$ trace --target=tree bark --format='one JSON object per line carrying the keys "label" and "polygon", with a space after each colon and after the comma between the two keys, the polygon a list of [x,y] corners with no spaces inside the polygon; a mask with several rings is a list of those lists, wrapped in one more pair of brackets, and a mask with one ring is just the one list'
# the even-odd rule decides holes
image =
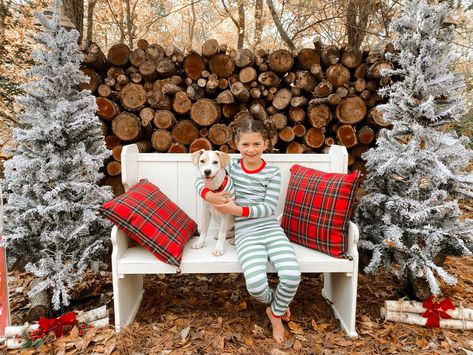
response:
{"label": "tree bark", "polygon": [[126,10],[126,23],[127,27],[128,43],[130,49],[132,50],[133,48],[133,38],[132,27],[133,27],[130,4],[130,0],[125,0]]}
{"label": "tree bark", "polygon": [[64,14],[70,18],[80,35],[78,41],[81,42],[83,35],[83,29],[84,7],[84,2],[75,0],[63,0]]}
{"label": "tree bark", "polygon": [[358,49],[363,41],[366,31],[369,18],[370,1],[362,0],[350,0],[347,7],[346,26],[347,35],[348,39],[348,46]]}
{"label": "tree bark", "polygon": [[94,23],[93,19],[94,9],[97,2],[97,0],[90,0],[88,1],[87,20],[87,43],[91,43],[93,40],[93,23]]}
{"label": "tree bark", "polygon": [[196,16],[194,4],[194,1],[192,0],[191,3],[192,22],[191,23],[189,37],[189,48],[193,48],[193,42],[194,32],[196,20]]}
{"label": "tree bark", "polygon": [[263,0],[255,0],[255,30],[254,34],[253,51],[254,52],[260,47],[262,34],[263,30]]}
{"label": "tree bark", "polygon": [[291,50],[295,50],[296,48],[293,42],[289,37],[287,33],[282,25],[280,20],[276,13],[276,11],[272,0],[266,0],[266,2],[270,11],[273,21],[281,37],[286,44]]}
{"label": "tree bark", "polygon": [[238,49],[242,49],[244,44],[245,34],[246,30],[245,21],[244,3],[243,0],[237,0],[238,6],[239,21],[238,36],[238,40],[237,47]]}

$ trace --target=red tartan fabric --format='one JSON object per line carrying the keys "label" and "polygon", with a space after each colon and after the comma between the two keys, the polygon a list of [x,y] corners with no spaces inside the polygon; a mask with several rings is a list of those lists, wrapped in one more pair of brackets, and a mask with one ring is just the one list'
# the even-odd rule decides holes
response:
{"label": "red tartan fabric", "polygon": [[336,257],[344,257],[347,250],[348,236],[348,225],[352,210],[352,203],[354,199],[354,194],[361,175],[358,171],[349,174],[327,173],[297,165],[291,166],[291,175],[288,187],[282,222],[282,227],[291,241]]}
{"label": "red tartan fabric", "polygon": [[100,212],[161,261],[172,265],[179,266],[181,261],[184,246],[187,241],[197,230],[197,224],[183,211],[153,184],[143,179],[124,194],[117,197],[107,202],[100,207]]}

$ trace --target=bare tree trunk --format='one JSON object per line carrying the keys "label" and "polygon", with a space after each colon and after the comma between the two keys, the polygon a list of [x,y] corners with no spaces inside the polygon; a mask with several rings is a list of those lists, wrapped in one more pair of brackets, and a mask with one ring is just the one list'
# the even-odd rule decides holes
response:
{"label": "bare tree trunk", "polygon": [[276,13],[274,5],[272,0],[266,0],[266,2],[270,10],[270,11],[273,21],[277,28],[279,33],[286,44],[291,50],[296,50],[295,46],[293,42],[289,37],[287,33],[283,27],[279,18]]}
{"label": "bare tree trunk", "polygon": [[128,41],[128,45],[131,51],[133,48],[133,43],[132,24],[131,11],[130,4],[130,0],[125,0],[126,10],[126,19],[127,27]]}
{"label": "bare tree trunk", "polygon": [[260,47],[263,28],[263,0],[255,0],[255,27],[254,38],[253,51],[256,52],[256,49]]}
{"label": "bare tree trunk", "polygon": [[84,7],[84,2],[81,0],[63,0],[64,12],[66,16],[70,18],[80,35],[79,42],[82,40],[83,34],[83,29]]}
{"label": "bare tree trunk", "polygon": [[222,3],[225,10],[236,27],[238,32],[238,41],[237,48],[239,49],[243,47],[245,32],[245,28],[244,7],[243,0],[237,0],[239,16],[239,21],[237,21],[231,13],[231,12],[227,7],[225,0],[222,0]]}
{"label": "bare tree trunk", "polygon": [[193,48],[193,41],[195,26],[196,20],[196,16],[194,4],[194,2],[193,0],[191,4],[192,16],[192,21],[190,29],[190,33],[189,44],[190,48]]}
{"label": "bare tree trunk", "polygon": [[239,18],[238,39],[237,49],[242,49],[243,47],[245,36],[245,21],[244,4],[243,0],[238,0],[238,10]]}
{"label": "bare tree trunk", "polygon": [[365,31],[366,31],[369,18],[370,2],[365,0],[350,0],[347,7],[346,20],[346,26],[348,41],[348,46],[356,48],[359,48],[365,36]]}
{"label": "bare tree trunk", "polygon": [[124,25],[124,15],[122,7],[120,2],[119,22],[120,32],[120,38],[119,42],[120,44],[124,44],[125,40]]}
{"label": "bare tree trunk", "polygon": [[90,0],[88,1],[87,20],[87,42],[90,43],[93,41],[93,19],[94,9],[97,2],[97,0]]}

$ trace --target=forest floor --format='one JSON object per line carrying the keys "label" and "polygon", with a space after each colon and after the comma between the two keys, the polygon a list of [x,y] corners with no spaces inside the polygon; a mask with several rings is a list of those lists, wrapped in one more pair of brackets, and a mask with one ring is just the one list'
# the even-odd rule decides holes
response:
{"label": "forest floor", "polygon": [[[134,323],[116,334],[112,326],[88,330],[84,336],[71,335],[62,337],[37,349],[23,349],[22,354],[181,354],[371,354],[391,353],[442,354],[473,354],[473,331],[430,328],[386,321],[379,314],[385,300],[396,300],[403,296],[400,286],[391,274],[366,275],[360,272],[356,324],[359,337],[354,340],[346,337],[328,305],[321,296],[322,281],[321,274],[304,275],[298,292],[291,306],[293,320],[285,325],[287,342],[279,346],[272,340],[269,322],[264,311],[264,306],[251,299],[245,288],[245,283],[242,274],[175,275],[158,275],[145,277],[145,295],[142,305]],[[103,272],[98,274],[90,272],[74,290],[75,304],[63,311],[93,309],[105,304],[113,312],[111,272]],[[457,277],[459,283],[454,287],[444,288],[446,296],[451,298],[455,306],[473,307],[473,257],[447,258],[446,269]],[[12,325],[23,325],[28,307],[26,293],[31,278],[29,274],[12,272],[10,276],[10,285]],[[3,346],[0,353],[13,354],[19,350],[8,350]],[[270,283],[276,283],[276,278],[271,276]]]}

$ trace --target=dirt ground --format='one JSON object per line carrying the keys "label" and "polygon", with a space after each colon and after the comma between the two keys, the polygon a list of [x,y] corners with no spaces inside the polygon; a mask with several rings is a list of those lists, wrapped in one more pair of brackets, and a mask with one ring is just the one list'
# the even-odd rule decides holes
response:
{"label": "dirt ground", "polygon": [[[293,320],[285,325],[287,341],[279,347],[272,339],[269,322],[264,312],[264,307],[248,296],[242,274],[184,275],[158,275],[145,277],[145,297],[134,324],[118,333],[114,333],[112,313],[110,327],[90,330],[81,338],[74,332],[38,349],[25,349],[22,354],[180,354],[378,354],[382,353],[399,354],[411,353],[422,354],[470,354],[473,350],[473,331],[434,329],[386,321],[379,314],[385,300],[394,300],[400,298],[403,292],[391,274],[367,275],[360,273],[359,286],[357,310],[357,330],[360,336],[354,340],[345,336],[328,305],[321,296],[322,281],[320,274],[304,275],[300,288],[291,306]],[[73,305],[64,311],[93,309],[105,304],[113,312],[113,306],[111,276],[109,272],[102,272],[98,275],[89,273],[75,290]],[[445,295],[450,297],[457,307],[460,303],[465,307],[473,309],[473,257],[447,258],[447,267],[458,279],[457,287],[445,288]],[[10,285],[12,324],[18,325],[22,324],[29,306],[26,302],[26,290],[31,278],[28,274],[12,273]],[[0,346],[0,352],[11,354],[19,351],[9,351]],[[270,282],[274,283],[276,279],[271,277]]]}

